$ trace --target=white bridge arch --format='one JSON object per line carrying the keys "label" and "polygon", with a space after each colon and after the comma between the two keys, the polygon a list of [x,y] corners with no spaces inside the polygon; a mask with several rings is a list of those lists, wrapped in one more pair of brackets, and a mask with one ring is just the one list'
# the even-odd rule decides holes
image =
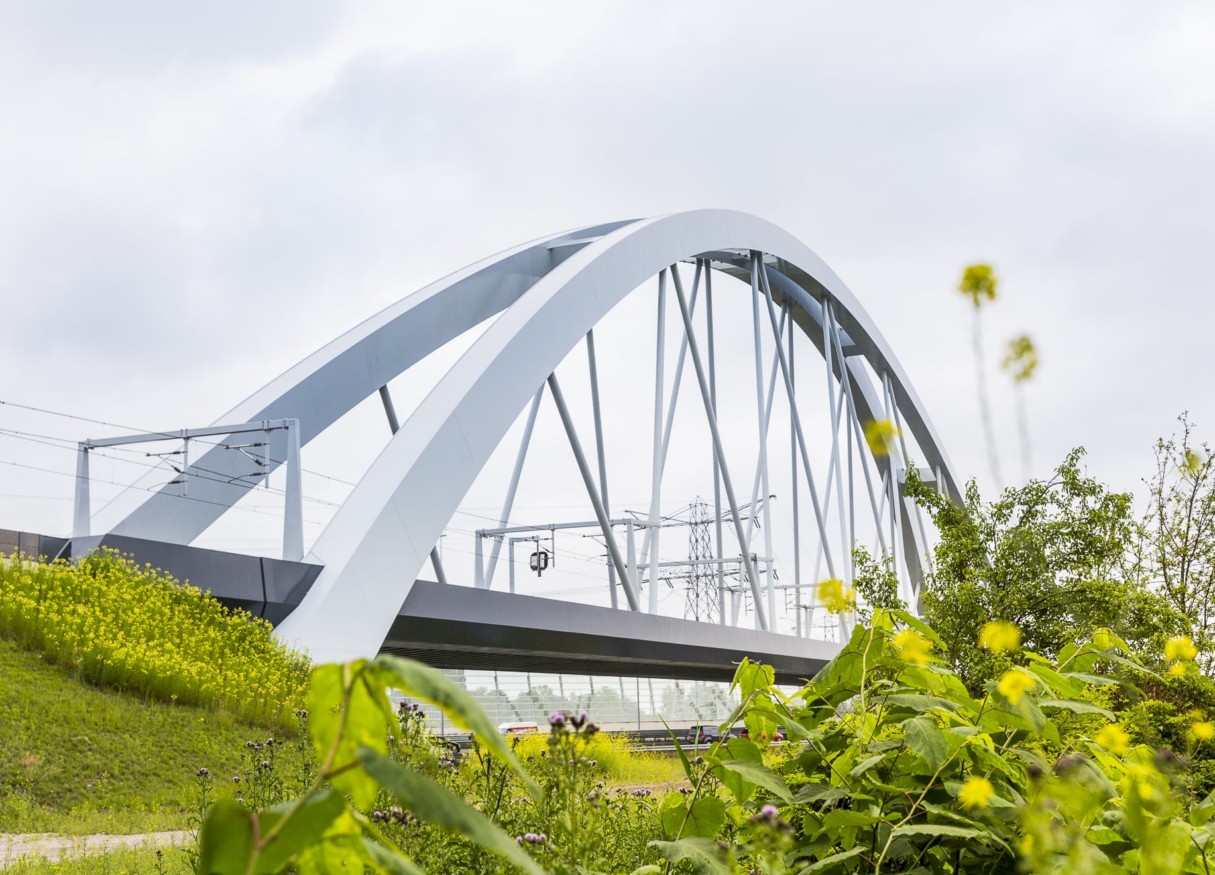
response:
{"label": "white bridge arch", "polygon": [[[300,605],[279,627],[282,635],[323,659],[367,655],[379,649],[411,582],[425,566],[445,526],[504,435],[560,363],[631,290],[683,260],[750,280],[756,295],[780,304],[830,363],[857,424],[888,417],[913,436],[926,477],[957,498],[957,483],[939,439],[909,380],[874,323],[842,281],[804,244],[769,222],[737,211],[705,210],[590,227],[528,243],[473,265],[408,296],[315,352],[220,418],[221,423],[297,419],[299,442],[306,444],[409,367],[472,327],[497,316],[398,430],[312,546],[306,560],[324,566]],[[187,545],[255,485],[240,477],[239,461],[215,447],[192,464],[215,475],[191,483],[191,501],[184,501],[153,472],[101,510],[92,520],[93,531]],[[892,550],[901,558],[914,598],[925,537],[894,497],[885,507],[892,516]],[[871,457],[892,495],[896,495],[905,451]],[[672,276],[684,316],[688,319],[685,294]]]}

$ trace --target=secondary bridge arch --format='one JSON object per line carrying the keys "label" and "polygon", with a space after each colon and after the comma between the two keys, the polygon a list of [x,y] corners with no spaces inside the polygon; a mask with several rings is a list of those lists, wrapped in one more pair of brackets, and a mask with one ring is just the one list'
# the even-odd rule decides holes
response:
{"label": "secondary bridge arch", "polygon": [[[848,407],[860,425],[892,415],[912,436],[926,470],[951,494],[958,495],[956,480],[936,434],[906,375],[874,323],[842,281],[804,244],[765,220],[732,211],[705,210],[581,229],[530,243],[466,268],[406,298],[317,351],[219,419],[220,423],[296,418],[305,444],[410,366],[467,329],[497,316],[400,428],[314,543],[307,559],[324,567],[301,603],[279,627],[283,635],[324,659],[370,654],[379,649],[411,584],[425,564],[445,525],[504,434],[561,361],[634,288],[680,261],[694,260],[711,269],[753,281],[788,312],[848,386]],[[127,492],[97,516],[94,530],[186,545],[251,488],[247,481],[208,477],[194,486],[195,501],[183,501],[169,490]],[[897,514],[899,454],[872,457],[892,493],[888,508],[910,575],[917,573],[920,538],[910,517]],[[213,473],[235,463],[214,449],[194,464]]]}

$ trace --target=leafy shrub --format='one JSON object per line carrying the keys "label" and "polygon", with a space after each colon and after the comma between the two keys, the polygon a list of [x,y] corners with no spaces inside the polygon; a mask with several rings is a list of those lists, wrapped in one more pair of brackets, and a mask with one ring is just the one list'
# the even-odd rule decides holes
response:
{"label": "leafy shrub", "polygon": [[40,562],[17,557],[0,564],[0,635],[65,667],[90,683],[141,693],[157,699],[224,709],[243,719],[291,725],[307,687],[309,660],[279,644],[267,622],[225,607],[206,593],[149,567],[142,568],[114,551],[94,552],[75,564]]}
{"label": "leafy shrub", "polygon": [[[202,828],[200,871],[207,873],[274,872],[290,865],[303,874],[368,864],[377,871],[559,872],[835,873],[960,873],[964,872],[1143,873],[1166,875],[1207,872],[1215,856],[1215,797],[1196,803],[1186,789],[1184,756],[1215,738],[1215,723],[1187,714],[1189,744],[1182,754],[1138,744],[1091,690],[1119,684],[1102,670],[1111,665],[1142,674],[1124,641],[1107,630],[1061,648],[1053,661],[1029,652],[975,695],[939,657],[942,642],[931,628],[904,612],[877,610],[818,676],[792,697],[775,688],[772,668],[744,660],[735,677],[741,702],[727,724],[741,719],[754,739],[785,725],[792,739],[769,766],[756,743],[740,738],[718,741],[700,755],[677,750],[690,785],[650,804],[603,805],[600,766],[585,755],[596,734],[586,717],[558,716],[530,770],[464,692],[430,668],[392,657],[315,669],[311,695],[311,733],[321,766],[302,796],[259,811],[227,799],[213,805]],[[477,748],[464,766],[442,765],[443,752],[393,715],[384,690],[392,686],[435,705],[475,732]],[[1016,651],[1017,631],[1004,623],[981,637],[990,650]]]}

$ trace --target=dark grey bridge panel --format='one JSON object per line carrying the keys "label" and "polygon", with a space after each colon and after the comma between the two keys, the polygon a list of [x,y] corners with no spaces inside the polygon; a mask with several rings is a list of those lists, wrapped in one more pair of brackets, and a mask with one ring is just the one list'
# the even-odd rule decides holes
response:
{"label": "dark grey bridge panel", "polygon": [[381,649],[442,667],[557,672],[729,681],[737,663],[744,655],[773,665],[781,683],[797,683],[816,674],[836,653],[839,645],[789,636],[500,592],[418,581],[411,589]]}
{"label": "dark grey bridge panel", "polygon": [[[815,674],[837,651],[838,645],[789,636],[541,598],[417,580],[411,588],[384,642],[368,646],[446,668],[551,672],[728,681],[744,655],[774,666],[781,683],[796,683]],[[230,607],[240,607],[277,625],[294,609],[322,570],[318,565],[257,557],[122,536],[109,535],[72,539],[64,554],[77,557],[100,546],[110,547],[205,590]]]}
{"label": "dark grey bridge panel", "polygon": [[149,564],[210,593],[226,605],[244,609],[275,624],[281,622],[300,601],[322,569],[317,565],[252,556],[117,535],[106,535],[71,539],[67,555],[80,556],[99,547],[108,547],[131,556],[140,564]]}

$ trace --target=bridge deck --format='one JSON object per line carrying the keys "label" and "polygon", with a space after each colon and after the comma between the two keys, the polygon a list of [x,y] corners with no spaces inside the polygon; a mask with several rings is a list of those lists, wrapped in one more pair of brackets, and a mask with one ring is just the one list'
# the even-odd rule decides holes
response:
{"label": "bridge deck", "polygon": [[[837,644],[784,635],[549,599],[418,580],[411,586],[380,650],[412,658],[437,667],[706,680],[730,680],[737,662],[744,656],[775,666],[778,681],[794,685],[818,672],[839,650]],[[319,566],[113,535],[73,539],[65,553],[78,556],[101,545],[113,548],[202,588],[230,606],[240,607],[277,625],[298,604],[321,570]]]}

